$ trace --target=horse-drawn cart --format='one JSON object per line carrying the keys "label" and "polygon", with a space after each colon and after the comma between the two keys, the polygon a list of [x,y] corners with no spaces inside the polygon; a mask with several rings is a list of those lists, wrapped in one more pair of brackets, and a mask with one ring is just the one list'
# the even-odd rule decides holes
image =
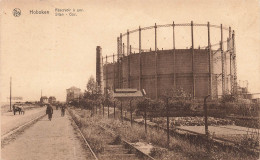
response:
{"label": "horse-drawn cart", "polygon": [[15,116],[16,112],[19,112],[19,116],[21,114],[25,114],[25,112],[23,106],[21,105],[14,104],[13,107],[13,112]]}

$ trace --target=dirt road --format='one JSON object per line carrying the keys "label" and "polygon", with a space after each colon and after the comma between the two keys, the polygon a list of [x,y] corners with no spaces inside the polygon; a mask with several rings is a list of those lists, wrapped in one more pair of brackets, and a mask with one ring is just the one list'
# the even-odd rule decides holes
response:
{"label": "dirt road", "polygon": [[18,136],[16,140],[2,148],[2,160],[61,160],[79,160],[92,159],[90,153],[83,143],[80,136],[76,130],[72,127],[70,118],[67,114],[63,117],[60,116],[60,110],[54,110],[53,118],[52,121],[49,121],[46,116],[35,124],[26,130],[24,132],[22,135]]}
{"label": "dirt road", "polygon": [[1,135],[3,135],[7,133],[15,128],[16,128],[34,119],[39,116],[44,114],[46,109],[47,108],[43,107],[41,108],[37,108],[29,110],[26,110],[25,114],[23,115],[19,115],[19,113],[15,115],[14,116],[13,112],[7,112],[2,114],[1,117]]}

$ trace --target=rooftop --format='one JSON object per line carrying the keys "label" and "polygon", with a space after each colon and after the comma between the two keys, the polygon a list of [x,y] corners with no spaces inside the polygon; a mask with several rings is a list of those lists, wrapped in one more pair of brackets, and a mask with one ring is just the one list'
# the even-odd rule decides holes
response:
{"label": "rooftop", "polygon": [[66,90],[79,90],[81,89],[74,86],[71,87]]}
{"label": "rooftop", "polygon": [[124,89],[115,89],[115,92],[113,92],[113,97],[116,98],[132,98],[143,97],[143,96],[142,92],[136,89],[133,89],[128,88]]}
{"label": "rooftop", "polygon": [[48,97],[47,96],[43,96],[40,98],[44,99],[48,99]]}

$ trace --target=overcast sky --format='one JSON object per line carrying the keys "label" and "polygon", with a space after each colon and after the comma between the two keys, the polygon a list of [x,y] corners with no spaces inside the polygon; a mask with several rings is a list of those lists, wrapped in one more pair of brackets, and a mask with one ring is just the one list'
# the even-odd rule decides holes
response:
{"label": "overcast sky", "polygon": [[[96,46],[101,46],[103,49],[103,55],[116,53],[116,38],[121,33],[125,33],[127,29],[133,29],[154,25],[154,23],[160,24],[179,23],[190,23],[192,20],[195,23],[201,23],[222,24],[235,30],[236,34],[237,63],[238,77],[239,80],[248,80],[250,91],[254,93],[260,93],[260,1],[254,0],[171,0],[164,1],[158,0],[95,0],[82,1],[72,0],[27,0],[11,1],[3,0],[0,5],[0,33],[1,101],[6,101],[9,94],[9,82],[10,76],[12,76],[13,88],[13,96],[21,96],[26,100],[39,100],[42,88],[43,95],[48,96],[56,96],[59,101],[65,100],[67,87],[75,86],[85,90],[87,81],[91,74],[95,76],[95,56]],[[186,30],[176,30],[176,42],[177,48],[190,47],[190,27]],[[158,31],[158,48],[171,48],[171,41],[172,30],[163,29],[162,31]],[[84,11],[73,17],[67,16],[59,17],[55,16],[55,8],[83,9]],[[143,36],[143,48],[154,48],[153,42],[153,38],[148,35],[153,35],[153,31],[147,31],[147,37]],[[204,45],[203,39],[200,44],[198,39],[202,39],[207,36],[206,30],[197,30],[194,35],[198,37],[195,41],[195,47]],[[35,15],[29,14],[30,10],[47,10],[51,13],[48,15]],[[14,8],[19,8],[22,12],[21,16],[15,18],[12,13]],[[219,34],[212,35],[212,41],[219,42]],[[130,40],[133,46],[137,47],[134,36]]]}

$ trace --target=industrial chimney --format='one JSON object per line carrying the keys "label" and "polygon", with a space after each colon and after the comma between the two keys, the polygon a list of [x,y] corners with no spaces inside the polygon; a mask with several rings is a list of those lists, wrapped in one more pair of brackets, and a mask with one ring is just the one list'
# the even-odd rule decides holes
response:
{"label": "industrial chimney", "polygon": [[99,46],[97,46],[96,49],[96,81],[99,87],[100,87],[101,93],[102,94],[104,94],[104,90],[103,77],[103,65],[102,52],[102,48]]}

